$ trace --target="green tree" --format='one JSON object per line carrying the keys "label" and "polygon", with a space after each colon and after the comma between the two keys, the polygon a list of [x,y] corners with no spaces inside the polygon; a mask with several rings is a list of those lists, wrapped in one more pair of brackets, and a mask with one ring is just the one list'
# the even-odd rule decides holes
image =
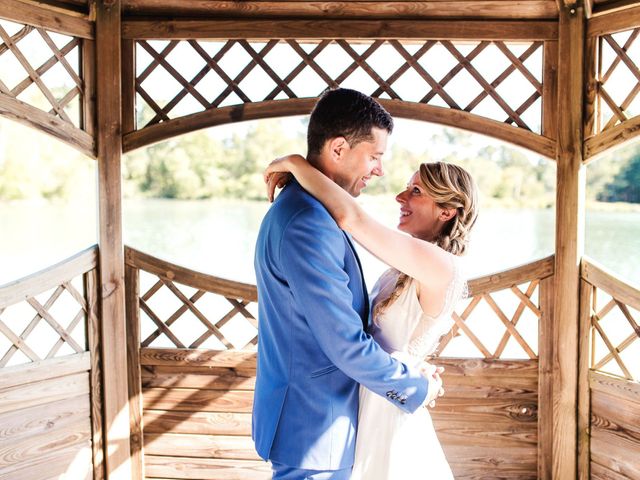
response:
{"label": "green tree", "polygon": [[640,203],[640,152],[637,153],[631,157],[615,176],[611,182],[607,184],[603,192],[600,194],[598,199],[606,201],[618,201],[634,203]]}

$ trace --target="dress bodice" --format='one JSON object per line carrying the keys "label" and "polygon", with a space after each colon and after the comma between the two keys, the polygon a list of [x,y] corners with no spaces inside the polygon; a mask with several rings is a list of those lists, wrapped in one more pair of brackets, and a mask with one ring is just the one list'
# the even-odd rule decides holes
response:
{"label": "dress bodice", "polygon": [[[388,305],[384,311],[378,315],[374,316],[371,332],[376,341],[389,353],[404,352],[421,358],[434,352],[442,336],[449,332],[453,324],[451,315],[458,300],[465,294],[466,284],[459,270],[458,259],[452,258],[454,265],[454,277],[446,292],[446,296],[441,313],[436,316],[429,316],[424,313],[418,299],[415,280],[409,278],[408,283],[395,301]],[[389,297],[393,291],[400,272],[394,269],[389,269],[379,278],[372,291],[372,310],[375,314],[376,305]]]}

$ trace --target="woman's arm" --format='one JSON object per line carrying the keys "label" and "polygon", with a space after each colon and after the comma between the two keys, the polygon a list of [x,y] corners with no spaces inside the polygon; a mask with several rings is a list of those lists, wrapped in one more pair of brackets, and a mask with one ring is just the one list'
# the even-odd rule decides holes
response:
{"label": "woman's arm", "polygon": [[289,155],[273,161],[264,172],[265,181],[269,184],[270,198],[277,184],[281,183],[282,178],[277,172],[289,172],[294,175],[303,188],[319,200],[327,209],[340,227],[348,232],[367,250],[384,262],[415,279],[429,290],[441,291],[448,286],[453,277],[453,268],[449,253],[430,243],[410,236],[385,226],[366,213],[353,197],[338,185],[310,164],[301,155]]}

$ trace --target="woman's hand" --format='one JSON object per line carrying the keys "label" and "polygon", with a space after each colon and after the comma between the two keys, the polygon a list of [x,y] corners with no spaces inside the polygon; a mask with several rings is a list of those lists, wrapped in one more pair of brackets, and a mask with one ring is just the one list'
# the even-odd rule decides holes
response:
{"label": "woman's hand", "polygon": [[273,202],[276,188],[282,188],[291,180],[292,176],[291,172],[297,162],[306,161],[302,156],[296,154],[280,157],[272,161],[263,172],[263,177],[267,187],[267,194],[270,202]]}

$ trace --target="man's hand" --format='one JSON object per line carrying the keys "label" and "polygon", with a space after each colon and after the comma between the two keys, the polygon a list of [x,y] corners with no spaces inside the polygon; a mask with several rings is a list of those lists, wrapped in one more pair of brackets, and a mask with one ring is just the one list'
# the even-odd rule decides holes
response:
{"label": "man's hand", "polygon": [[439,367],[424,361],[420,367],[421,374],[429,381],[427,397],[424,402],[424,406],[434,407],[436,399],[444,395],[444,390],[441,375],[444,371],[444,367]]}

